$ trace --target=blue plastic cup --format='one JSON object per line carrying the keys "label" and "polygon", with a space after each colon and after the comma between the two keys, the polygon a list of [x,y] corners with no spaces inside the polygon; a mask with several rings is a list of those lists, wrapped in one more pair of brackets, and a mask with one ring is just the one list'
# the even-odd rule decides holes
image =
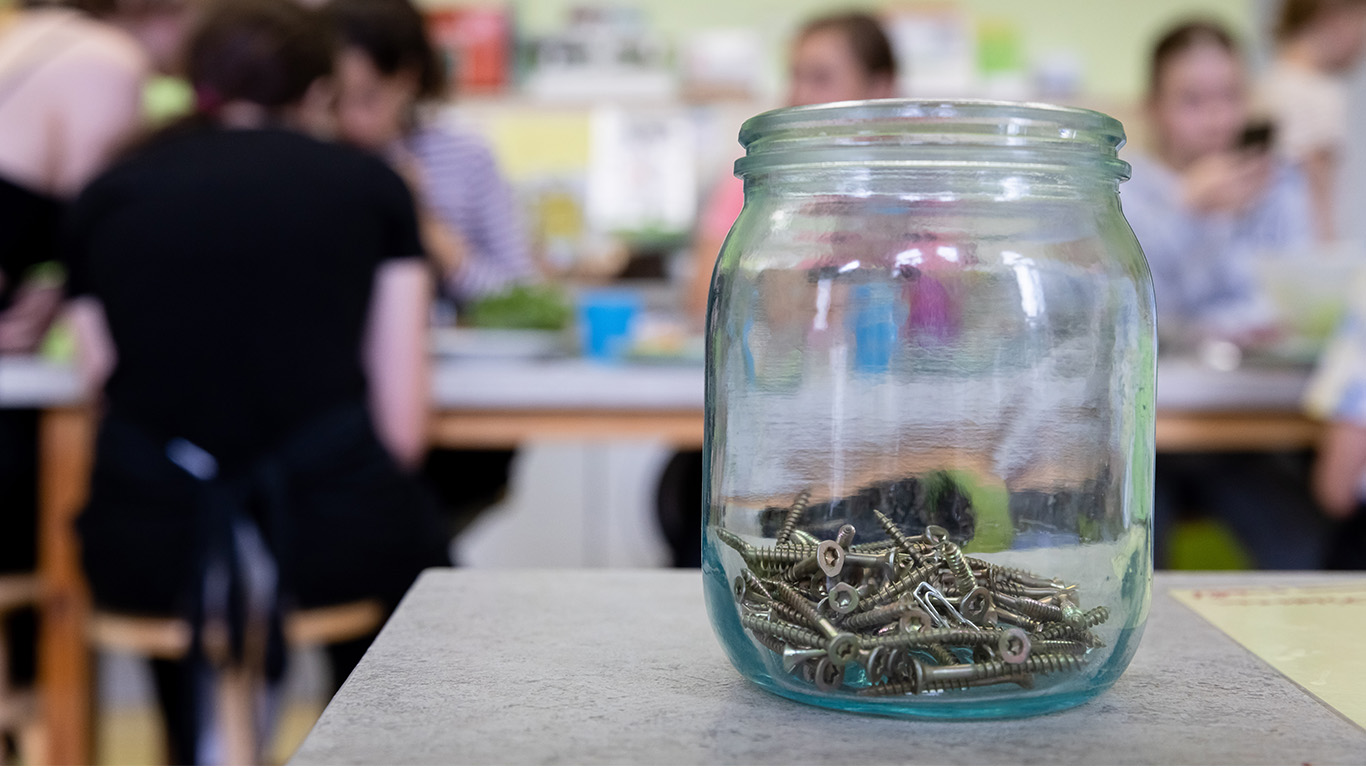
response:
{"label": "blue plastic cup", "polygon": [[641,307],[640,297],[633,292],[624,290],[595,290],[581,294],[578,301],[580,338],[583,352],[588,358],[605,361],[619,361],[627,352],[631,344],[634,324]]}

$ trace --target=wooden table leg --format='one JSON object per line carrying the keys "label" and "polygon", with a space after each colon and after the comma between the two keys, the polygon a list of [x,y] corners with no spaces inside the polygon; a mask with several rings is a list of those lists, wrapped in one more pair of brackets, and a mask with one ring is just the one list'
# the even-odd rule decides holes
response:
{"label": "wooden table leg", "polygon": [[91,655],[83,632],[90,604],[81,569],[73,523],[87,496],[93,451],[94,421],[91,410],[84,408],[56,408],[45,411],[40,422],[39,537],[39,571],[42,589],[38,655],[38,680],[47,745],[41,762],[60,765],[78,765],[91,763],[92,705]]}

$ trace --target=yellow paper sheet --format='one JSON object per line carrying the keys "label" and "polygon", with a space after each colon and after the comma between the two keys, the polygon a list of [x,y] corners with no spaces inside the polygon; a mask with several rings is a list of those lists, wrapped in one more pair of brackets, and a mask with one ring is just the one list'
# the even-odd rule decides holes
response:
{"label": "yellow paper sheet", "polygon": [[1173,590],[1170,594],[1297,684],[1357,724],[1366,727],[1366,649],[1361,638],[1366,635],[1366,582],[1317,587]]}

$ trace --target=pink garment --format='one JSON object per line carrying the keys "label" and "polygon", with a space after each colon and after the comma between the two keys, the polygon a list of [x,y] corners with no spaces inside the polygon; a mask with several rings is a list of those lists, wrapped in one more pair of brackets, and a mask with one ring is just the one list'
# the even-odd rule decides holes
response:
{"label": "pink garment", "polygon": [[702,242],[719,242],[725,238],[742,210],[744,202],[744,186],[741,180],[733,176],[726,176],[716,185],[706,203],[699,221],[699,235]]}

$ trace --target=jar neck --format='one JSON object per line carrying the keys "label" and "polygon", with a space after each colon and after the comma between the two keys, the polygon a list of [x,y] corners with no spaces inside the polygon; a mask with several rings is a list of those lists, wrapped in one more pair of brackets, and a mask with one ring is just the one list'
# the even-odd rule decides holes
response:
{"label": "jar neck", "polygon": [[789,166],[745,173],[743,177],[746,203],[771,195],[798,197],[892,197],[902,200],[929,200],[941,202],[960,200],[1003,202],[1040,199],[1085,201],[1117,197],[1120,180],[1111,174],[1068,172],[1050,169],[885,167],[829,168],[805,166]]}
{"label": "jar neck", "polygon": [[945,102],[894,99],[788,108],[758,115],[745,123],[739,136],[747,154],[736,162],[735,174],[760,186],[782,185],[785,193],[800,194],[806,188],[821,187],[818,193],[865,194],[898,193],[931,196],[1013,198],[1025,196],[1078,197],[1116,191],[1118,183],[1129,177],[1129,165],[1117,157],[1125,139],[1121,124],[1098,112],[1046,105],[975,101]]}

